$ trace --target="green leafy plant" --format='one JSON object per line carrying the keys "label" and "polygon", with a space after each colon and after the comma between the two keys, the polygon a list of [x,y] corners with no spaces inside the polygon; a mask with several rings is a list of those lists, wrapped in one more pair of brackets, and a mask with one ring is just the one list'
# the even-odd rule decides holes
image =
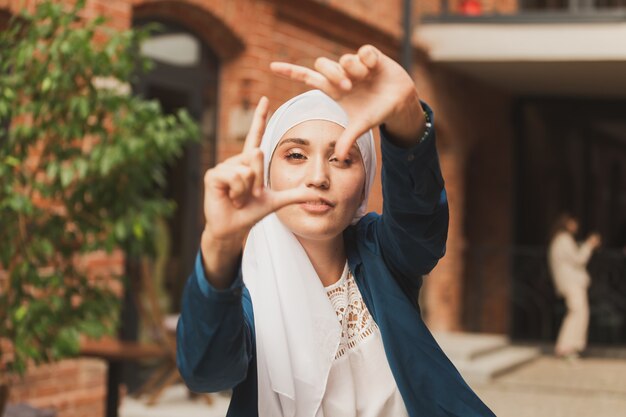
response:
{"label": "green leafy plant", "polygon": [[172,115],[165,115],[157,102],[145,100],[126,91],[136,75],[149,69],[149,63],[137,54],[139,43],[149,35],[146,31],[107,29],[105,18],[100,17],[88,21],[82,17],[84,0],[70,7],[47,0],[38,4],[33,12],[24,12],[12,19],[7,30],[0,34],[0,339],[11,353],[0,357],[0,366],[13,373],[23,373],[29,363],[43,363],[78,354],[80,333],[96,338],[113,331],[120,303],[112,285],[121,277],[93,277],[76,262],[82,255],[96,251],[122,251],[128,256],[142,256],[153,251],[154,224],[174,209],[173,203],[164,199],[160,191],[165,182],[165,165],[181,154],[185,142],[200,136],[198,126],[184,110]]}

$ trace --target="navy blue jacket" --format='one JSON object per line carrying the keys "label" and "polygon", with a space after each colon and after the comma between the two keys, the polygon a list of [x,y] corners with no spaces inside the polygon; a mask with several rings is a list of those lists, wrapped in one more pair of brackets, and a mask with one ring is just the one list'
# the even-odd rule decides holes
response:
{"label": "navy blue jacket", "polygon": [[[347,228],[344,234],[348,263],[367,308],[380,329],[388,362],[410,417],[494,416],[469,387],[440,348],[423,322],[417,301],[423,275],[429,273],[444,254],[448,223],[448,205],[435,144],[435,135],[433,130],[419,143],[409,149],[400,148],[387,139],[385,129],[381,126],[383,214],[369,213],[355,225]],[[250,296],[242,281],[241,268],[232,286],[223,291],[211,287],[205,277],[201,258],[198,254],[193,274],[188,279],[183,297],[182,310],[177,330],[177,359],[180,372],[191,391],[212,392],[233,388],[233,395],[227,417],[257,417],[257,381],[253,308]],[[432,121],[432,112],[426,107]]]}

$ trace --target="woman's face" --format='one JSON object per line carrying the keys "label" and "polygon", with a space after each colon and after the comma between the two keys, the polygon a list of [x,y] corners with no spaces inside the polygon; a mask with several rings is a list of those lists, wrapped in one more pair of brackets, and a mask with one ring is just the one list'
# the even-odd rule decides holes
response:
{"label": "woman's face", "polygon": [[350,224],[364,196],[365,172],[363,161],[358,146],[354,145],[345,161],[338,160],[334,154],[334,144],[345,128],[328,121],[312,120],[298,124],[285,133],[275,149],[270,162],[269,177],[270,187],[277,191],[298,187],[302,185],[317,190],[321,200],[287,206],[276,213],[279,218],[297,237],[311,240],[326,240],[336,238]]}
{"label": "woman's face", "polygon": [[579,226],[577,220],[573,218],[569,218],[566,223],[566,229],[572,234],[576,234],[578,231]]}

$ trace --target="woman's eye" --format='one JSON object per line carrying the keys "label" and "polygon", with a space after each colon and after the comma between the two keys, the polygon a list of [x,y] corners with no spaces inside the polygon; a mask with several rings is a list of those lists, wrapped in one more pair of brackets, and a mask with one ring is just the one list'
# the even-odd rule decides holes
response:
{"label": "woman's eye", "polygon": [[305,157],[302,153],[296,152],[291,152],[286,155],[286,159],[291,160],[304,160],[305,158]]}
{"label": "woman's eye", "polygon": [[353,161],[349,158],[345,159],[346,160],[341,161],[336,157],[333,156],[330,160],[332,162],[337,164],[341,166],[347,167],[351,166],[352,162]]}

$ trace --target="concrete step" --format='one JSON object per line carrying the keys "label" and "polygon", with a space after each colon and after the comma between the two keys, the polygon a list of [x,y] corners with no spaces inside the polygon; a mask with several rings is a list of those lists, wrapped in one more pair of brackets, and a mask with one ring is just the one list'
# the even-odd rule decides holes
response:
{"label": "concrete step", "polygon": [[502,335],[490,334],[461,333],[449,332],[434,332],[433,335],[442,349],[452,361],[466,362],[488,354],[503,348],[509,345],[509,341],[507,337]]}
{"label": "concrete step", "polygon": [[476,358],[469,360],[457,360],[450,358],[460,372],[469,384],[481,384],[486,383],[494,378],[512,370],[533,360],[541,356],[541,349],[532,347],[507,346]]}
{"label": "concrete step", "polygon": [[485,383],[496,377],[514,369],[540,356],[542,350],[538,347],[529,347],[513,346],[506,336],[494,334],[439,332],[432,333],[438,343],[469,384],[480,384]]}

